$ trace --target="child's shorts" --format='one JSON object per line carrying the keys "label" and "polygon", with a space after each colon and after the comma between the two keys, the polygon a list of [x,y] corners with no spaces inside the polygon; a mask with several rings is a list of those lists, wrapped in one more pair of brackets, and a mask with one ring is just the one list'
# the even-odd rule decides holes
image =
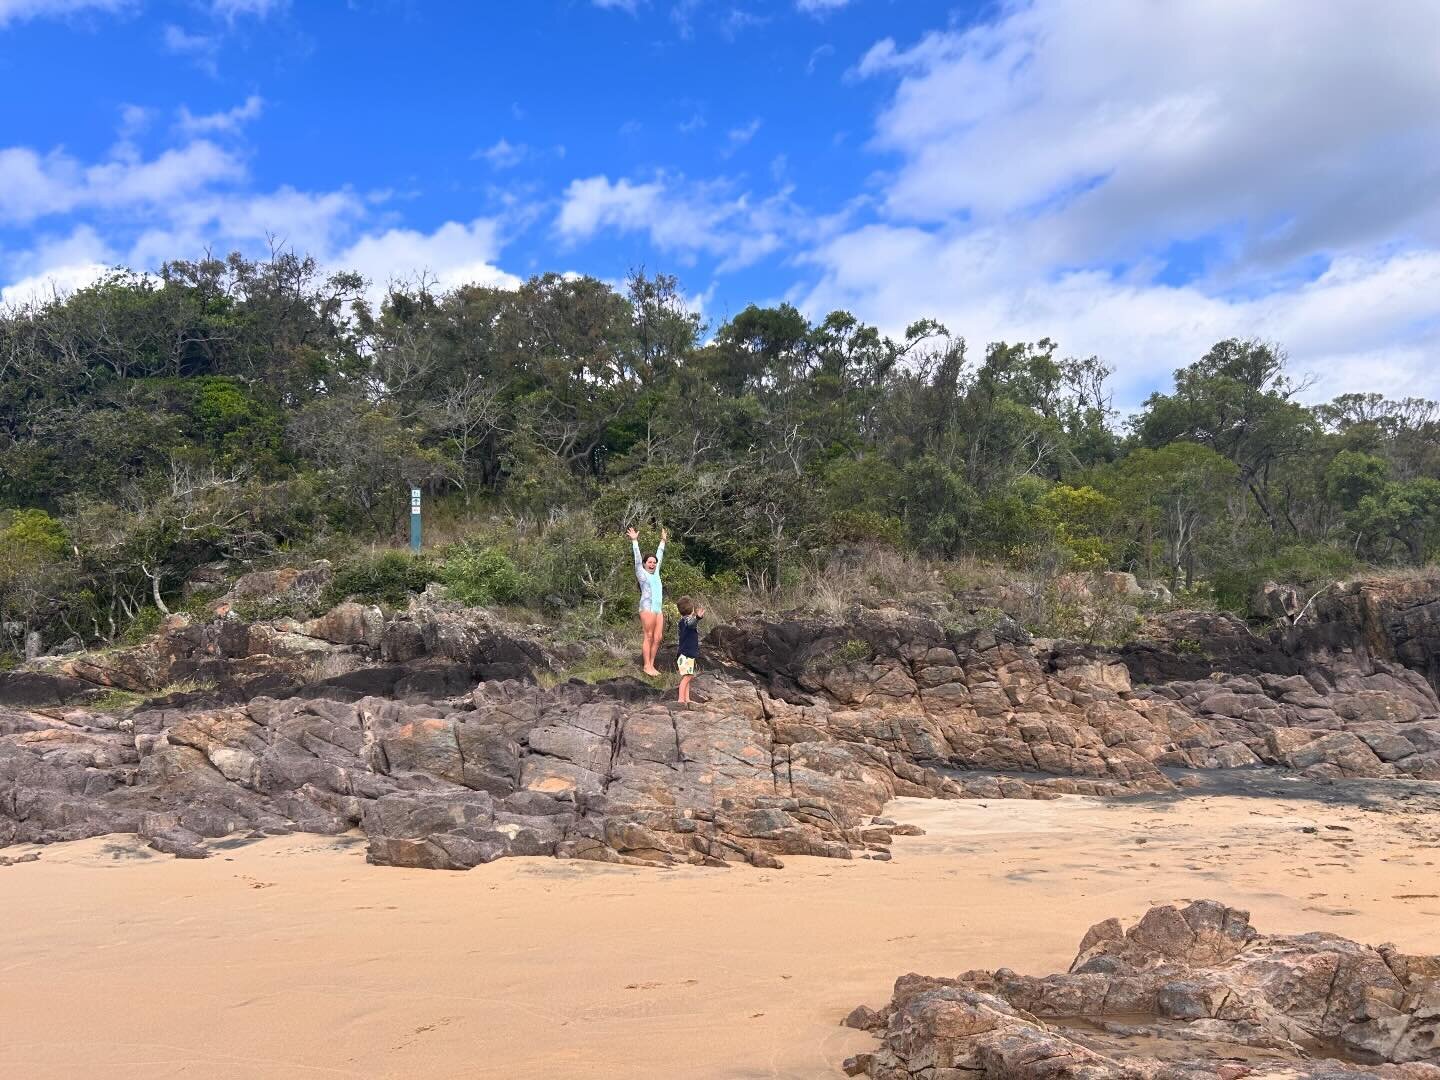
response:
{"label": "child's shorts", "polygon": [[692,676],[695,674],[696,658],[682,655],[677,658],[677,671],[682,676]]}

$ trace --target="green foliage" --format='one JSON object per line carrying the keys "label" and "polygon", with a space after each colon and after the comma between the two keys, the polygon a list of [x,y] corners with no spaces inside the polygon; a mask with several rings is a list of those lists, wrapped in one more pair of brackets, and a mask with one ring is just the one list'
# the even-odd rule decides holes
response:
{"label": "green foliage", "polygon": [[575,680],[591,684],[617,678],[633,670],[630,663],[626,659],[618,658],[610,652],[602,650],[591,650],[580,660],[570,664],[557,673],[541,680],[542,685],[554,685],[567,680]]}
{"label": "green foliage", "polygon": [[227,469],[243,465],[267,476],[278,473],[284,455],[283,446],[284,427],[280,412],[256,399],[248,387],[234,377],[205,376],[190,381],[187,386],[192,395],[191,408],[198,438],[213,451],[216,464]]}
{"label": "green foliage", "polygon": [[831,515],[824,528],[825,540],[830,544],[880,544],[895,548],[903,546],[906,528],[900,518],[868,510],[840,510]]}
{"label": "green foliage", "polygon": [[831,659],[838,664],[845,664],[861,662],[870,659],[873,654],[871,647],[867,642],[856,639],[850,639],[840,644],[831,654]]}
{"label": "green foliage", "polygon": [[144,695],[134,692],[116,689],[112,689],[97,696],[89,703],[89,707],[101,712],[112,713],[122,712],[136,707],[144,702]]}
{"label": "green foliage", "polygon": [[1267,581],[1277,581],[1302,587],[1317,588],[1324,583],[1343,579],[1357,568],[1358,563],[1352,552],[1333,544],[1291,544],[1249,559],[1236,560],[1231,566],[1218,568],[1213,577],[1212,585],[1216,604],[1222,608],[1241,614],[1248,614],[1257,590]]}
{"label": "green foliage", "polygon": [[1352,511],[1345,515],[1345,522],[1360,538],[1373,546],[1379,541],[1392,540],[1404,545],[1415,563],[1422,562],[1435,548],[1440,535],[1440,480],[1426,477],[1399,483],[1385,483],[1376,490],[1361,497]]}
{"label": "green foliage", "polygon": [[38,554],[54,559],[64,556],[68,550],[69,537],[62,523],[41,509],[26,509],[11,512],[0,517],[0,544],[28,547]]}
{"label": "green foliage", "polygon": [[993,630],[1009,617],[998,607],[984,606],[971,610],[958,613],[946,622],[946,628],[949,633],[961,637],[979,630]]}
{"label": "green foliage", "polygon": [[1083,644],[1117,647],[1135,639],[1143,625],[1143,619],[1138,606],[1125,597],[1113,594],[1106,594],[1085,598],[1076,597],[1052,587],[1043,598],[1037,617],[1027,623],[1027,628],[1038,635],[1077,641]]}
{"label": "green foliage", "polygon": [[672,530],[666,593],[769,592],[802,578],[837,545],[1019,564],[1031,572],[1116,567],[1201,592],[1212,581],[1230,604],[1260,575],[1284,578],[1341,566],[1345,557],[1376,565],[1421,564],[1440,546],[1440,404],[1351,393],[1319,407],[1304,404],[1277,345],[1230,339],[1178,364],[1173,386],[1150,397],[1121,439],[1100,359],[1066,356],[1055,341],[993,342],[972,356],[963,337],[924,319],[895,339],[841,310],[812,321],[792,305],[750,306],[712,330],[688,306],[674,277],[635,273],[621,289],[594,278],[542,273],[514,289],[399,284],[374,308],[354,273],[325,274],[312,258],[282,252],[259,263],[237,255],[166,264],[157,275],[119,271],[68,296],[0,312],[0,509],[0,617],[51,636],[115,641],[159,596],[171,605],[190,570],[206,561],[271,559],[288,551],[403,543],[411,485],[454,507],[448,534],[471,537],[481,510],[514,523],[427,560],[399,554],[347,559],[334,591],[394,604],[436,579],[470,603],[535,603],[592,623],[630,618],[636,593],[622,529]]}
{"label": "green foliage", "polygon": [[532,598],[526,580],[512,560],[499,551],[481,544],[469,542],[455,545],[444,552],[440,569],[440,578],[452,598],[469,606],[484,606],[498,604],[523,604]]}
{"label": "green foliage", "polygon": [[920,550],[943,556],[957,554],[973,533],[972,527],[979,514],[979,496],[961,474],[934,456],[923,456],[906,466],[901,483],[902,503],[905,509],[905,522],[911,540]]}
{"label": "green foliage", "polygon": [[154,634],[159,629],[164,617],[157,607],[148,606],[141,609],[126,628],[120,640],[122,644],[131,645],[140,644]]}
{"label": "green foliage", "polygon": [[1077,487],[1058,483],[1039,499],[1036,507],[1042,522],[1052,531],[1055,541],[1066,555],[1068,564],[1078,570],[1096,570],[1114,564],[1117,552],[1117,539],[1121,513],[1119,501],[1087,485]]}
{"label": "green foliage", "polygon": [[1388,480],[1389,464],[1374,455],[1348,450],[1337,453],[1325,470],[1325,486],[1327,494],[1331,500],[1346,510],[1354,510],[1365,497],[1375,495],[1384,488]]}
{"label": "green foliage", "polygon": [[247,622],[265,622],[287,620],[302,622],[315,617],[331,605],[314,598],[287,592],[271,596],[240,601],[234,605],[234,615]]}
{"label": "green foliage", "polygon": [[429,583],[442,581],[442,572],[429,557],[401,550],[388,550],[359,556],[343,563],[335,569],[333,578],[321,598],[321,605],[330,607],[346,599],[354,599],[360,602],[395,607],[404,607],[411,595],[423,592]]}

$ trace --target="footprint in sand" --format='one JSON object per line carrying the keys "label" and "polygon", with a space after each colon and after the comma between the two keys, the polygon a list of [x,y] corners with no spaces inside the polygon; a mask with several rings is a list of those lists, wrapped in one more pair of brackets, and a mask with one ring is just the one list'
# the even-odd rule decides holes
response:
{"label": "footprint in sand", "polygon": [[452,1016],[446,1016],[428,1024],[423,1024],[412,1030],[409,1036],[393,1046],[392,1050],[399,1051],[407,1048],[417,1042],[419,1036],[450,1024],[457,1018]]}

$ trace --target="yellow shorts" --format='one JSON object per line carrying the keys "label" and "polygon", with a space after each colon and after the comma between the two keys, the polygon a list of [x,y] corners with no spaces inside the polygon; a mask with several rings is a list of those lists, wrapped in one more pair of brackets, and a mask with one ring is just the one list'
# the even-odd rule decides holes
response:
{"label": "yellow shorts", "polygon": [[677,659],[677,671],[682,676],[693,676],[695,672],[696,662],[696,658],[680,655]]}

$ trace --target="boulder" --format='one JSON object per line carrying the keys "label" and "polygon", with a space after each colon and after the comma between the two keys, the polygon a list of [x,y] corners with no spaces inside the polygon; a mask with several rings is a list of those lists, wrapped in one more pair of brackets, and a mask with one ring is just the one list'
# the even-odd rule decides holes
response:
{"label": "boulder", "polygon": [[1094,592],[1103,595],[1109,595],[1136,598],[1144,596],[1145,592],[1134,574],[1126,572],[1103,572],[1098,577]]}
{"label": "boulder", "polygon": [[372,648],[378,648],[381,642],[385,621],[384,613],[377,607],[346,601],[322,616],[302,624],[299,630],[301,634],[326,642],[343,645],[362,645]]}
{"label": "boulder", "polygon": [[843,1023],[880,1033],[876,1052],[857,1056],[855,1074],[887,1080],[922,1076],[1006,1080],[1070,1076],[1098,1080],[1181,1080],[1204,1077],[1343,1078],[1434,1078],[1440,1069],[1440,956],[1407,956],[1388,946],[1372,948],[1332,934],[1262,935],[1250,925],[1248,914],[1214,901],[1199,901],[1182,908],[1155,906],[1127,931],[1113,918],[1090,928],[1068,973],[1038,977],[1019,975],[1009,970],[971,971],[952,979],[903,975],[885,1009],[856,1008]]}
{"label": "boulder", "polygon": [[223,600],[229,603],[267,601],[291,597],[314,600],[329,583],[333,576],[331,564],[323,559],[305,567],[285,567],[273,570],[256,571],[242,575],[233,584]]}

